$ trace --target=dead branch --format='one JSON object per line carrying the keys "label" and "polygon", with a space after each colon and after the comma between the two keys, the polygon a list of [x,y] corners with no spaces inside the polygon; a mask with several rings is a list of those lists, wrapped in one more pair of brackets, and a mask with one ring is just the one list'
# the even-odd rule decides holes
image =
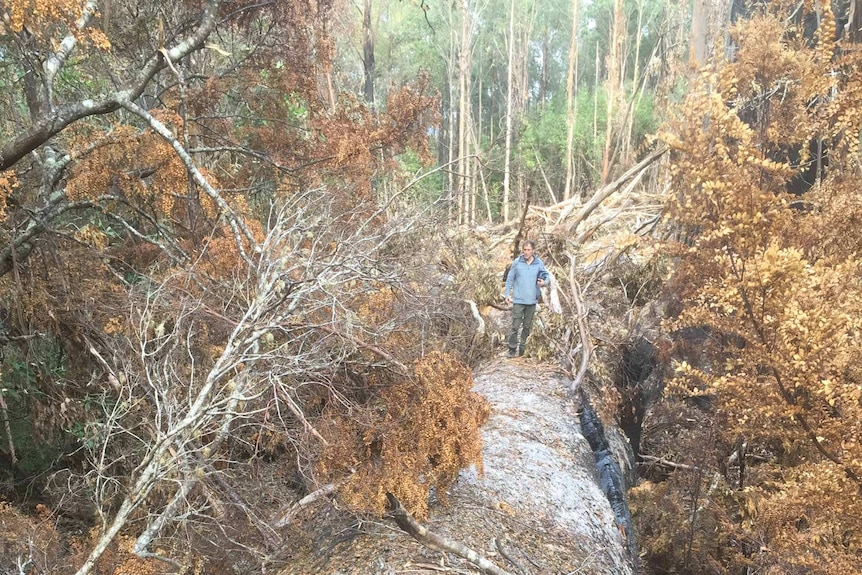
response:
{"label": "dead branch", "polygon": [[303,425],[304,429],[310,433],[325,445],[329,445],[327,441],[311,424],[307,419],[301,409],[296,403],[284,385],[280,377],[276,376],[272,376],[276,384],[276,394],[284,398],[290,410],[294,415]]}
{"label": "dead branch", "polygon": [[495,564],[480,555],[475,551],[458,542],[443,537],[430,531],[415,520],[402,506],[397,498],[392,494],[387,492],[386,496],[392,509],[393,517],[400,528],[425,546],[441,551],[453,553],[469,561],[490,575],[511,575],[510,573],[500,568]]}
{"label": "dead branch", "polygon": [[121,107],[145,120],[155,132],[171,145],[191,175],[193,179],[219,207],[223,214],[227,218],[234,236],[234,240],[241,255],[252,268],[255,264],[245,251],[244,244],[246,240],[255,252],[260,250],[254,237],[247,228],[243,220],[212,185],[197,167],[194,161],[188,152],[168,128],[151,114],[130,100],[121,98],[117,101]]}
{"label": "dead branch", "polygon": [[294,503],[286,508],[283,508],[276,512],[272,521],[273,528],[281,528],[290,524],[297,514],[315,502],[335,492],[343,482],[333,483],[325,485],[306,496],[299,501]]}
{"label": "dead branch", "polygon": [[495,538],[494,543],[501,556],[511,563],[515,567],[518,572],[522,574],[526,573],[525,569],[516,561],[504,546],[502,538]]}
{"label": "dead branch", "polygon": [[395,357],[378,347],[367,343],[354,335],[348,334],[341,330],[328,326],[315,326],[319,329],[328,333],[338,336],[351,342],[358,347],[368,350],[391,363],[400,370],[402,374],[406,375],[410,373],[406,366],[399,362]]}
{"label": "dead branch", "polygon": [[465,300],[469,305],[472,313],[477,322],[476,333],[484,335],[485,333],[485,321],[481,316],[479,312],[478,308],[476,304],[473,300]]}
{"label": "dead branch", "polygon": [[[574,231],[580,223],[584,221],[603,201],[627,184],[627,189],[631,190],[645,173],[647,169],[667,151],[668,147],[662,146],[654,151],[634,166],[628,170],[617,179],[596,191],[593,195],[581,208],[574,218],[566,224],[563,231],[570,233]],[[549,213],[559,212],[556,223],[559,228],[577,206],[577,199],[575,197],[545,208],[533,208],[534,210]]]}
{"label": "dead branch", "polygon": [[593,349],[590,336],[586,322],[586,311],[579,293],[580,289],[575,277],[575,260],[573,256],[569,254],[570,268],[570,279],[572,298],[575,305],[578,316],[578,325],[581,342],[581,360],[579,369],[570,387],[570,391],[574,395],[580,386],[587,370],[588,365]]}
{"label": "dead branch", "polygon": [[640,457],[644,462],[674,469],[679,469],[695,471],[698,470],[698,467],[685,464],[678,463],[661,458],[642,454]]}

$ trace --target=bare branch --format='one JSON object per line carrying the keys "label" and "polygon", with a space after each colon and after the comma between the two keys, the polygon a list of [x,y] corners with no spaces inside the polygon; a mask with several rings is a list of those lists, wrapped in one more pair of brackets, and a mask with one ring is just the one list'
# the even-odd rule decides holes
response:
{"label": "bare branch", "polygon": [[[45,72],[45,83],[46,87],[49,92],[48,102],[52,107],[51,98],[52,86],[55,75],[63,65],[77,44],[77,38],[74,33],[70,33],[61,41],[58,50],[43,63],[43,68]],[[96,2],[89,0],[84,6],[81,15],[76,23],[76,30],[80,32],[89,24],[97,9]]]}
{"label": "bare branch", "polygon": [[260,251],[258,245],[242,220],[224,199],[212,186],[201,173],[188,153],[183,146],[167,127],[146,110],[129,100],[121,100],[120,105],[127,110],[147,121],[150,126],[172,146],[192,176],[194,180],[217,204],[227,218],[234,234],[234,239],[243,258],[250,266],[254,265],[243,246],[243,236],[256,251]]}
{"label": "bare branch", "polygon": [[[133,101],[142,94],[154,76],[166,66],[166,60],[161,52],[157,52],[149,58],[136,78],[123,89],[96,99],[89,98],[55,107],[48,114],[41,117],[10,140],[0,144],[0,171],[7,170],[28,154],[76,121],[90,116],[107,114],[120,109],[122,101]],[[207,38],[216,27],[218,10],[221,0],[207,0],[198,27],[187,37],[166,52],[170,62],[177,62],[192,52],[199,50],[203,47]],[[58,70],[62,62],[58,57],[56,66]]]}
{"label": "bare branch", "polygon": [[446,538],[430,531],[415,520],[402,506],[397,498],[392,494],[387,492],[386,496],[392,509],[393,517],[400,528],[424,545],[441,551],[453,553],[471,562],[489,575],[511,575],[510,573],[502,569],[475,551],[458,542]]}
{"label": "bare branch", "polygon": [[573,380],[570,389],[573,396],[576,393],[580,386],[586,373],[593,350],[592,344],[586,320],[586,310],[583,304],[579,293],[580,288],[575,278],[575,260],[573,256],[569,255],[570,266],[569,275],[572,297],[578,316],[578,325],[581,344],[581,361],[578,371]]}
{"label": "bare branch", "polygon": [[[661,146],[623,174],[619,178],[596,191],[593,195],[581,208],[571,221],[565,223],[564,231],[570,234],[605,200],[628,183],[627,190],[632,189],[652,164],[662,156],[669,148]],[[537,213],[553,214],[559,212],[556,223],[557,226],[562,226],[571,213],[578,205],[578,198],[574,197],[548,207],[539,207],[531,206],[532,210]]]}
{"label": "bare branch", "polygon": [[275,513],[272,523],[274,528],[280,528],[288,526],[298,513],[315,502],[335,492],[343,482],[326,484],[285,509],[281,509]]}

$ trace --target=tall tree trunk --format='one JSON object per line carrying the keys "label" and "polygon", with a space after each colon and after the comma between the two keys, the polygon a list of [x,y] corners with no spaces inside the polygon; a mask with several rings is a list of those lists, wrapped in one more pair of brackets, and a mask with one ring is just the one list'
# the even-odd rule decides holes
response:
{"label": "tall tree trunk", "polygon": [[450,39],[449,58],[447,69],[449,76],[448,87],[449,99],[448,122],[448,152],[447,177],[449,196],[449,221],[455,222],[459,216],[460,211],[455,214],[455,209],[460,198],[456,188],[458,184],[455,174],[454,166],[456,155],[456,133],[455,118],[457,106],[456,104],[455,71],[456,53],[455,30],[454,23],[450,27]]}
{"label": "tall tree trunk", "polygon": [[577,101],[575,95],[577,84],[578,41],[579,13],[579,0],[572,0],[572,29],[568,58],[566,91],[567,97],[567,129],[566,152],[566,180],[564,190],[564,200],[571,198],[574,185],[575,168],[573,147],[576,116],[576,107]]}
{"label": "tall tree trunk", "polygon": [[[519,80],[517,84],[516,97],[514,101],[516,113],[514,117],[518,119],[527,117],[530,102],[529,98],[530,84],[529,70],[531,37],[538,13],[538,3],[534,1],[531,5],[532,10],[523,21],[521,37],[517,46],[521,49],[519,66],[516,70]],[[530,183],[527,177],[525,163],[521,161],[517,163],[517,186],[519,202],[518,211],[520,212],[527,205],[529,192],[528,188]]]}
{"label": "tall tree trunk", "polygon": [[547,92],[548,78],[548,62],[550,51],[549,31],[547,27],[543,27],[542,50],[542,57],[540,81],[540,87],[539,102],[540,110],[544,112]]}
{"label": "tall tree trunk", "polygon": [[510,0],[510,12],[508,46],[507,86],[506,113],[505,153],[504,166],[503,199],[503,221],[507,223],[510,219],[509,207],[511,192],[511,165],[513,125],[514,73],[514,46],[515,40],[514,29],[516,0]]}
{"label": "tall tree trunk", "polygon": [[846,37],[850,42],[859,43],[862,39],[862,0],[850,0],[850,3],[848,11],[848,21],[845,27]]}
{"label": "tall tree trunk", "polygon": [[639,102],[640,94],[638,87],[640,68],[639,61],[641,48],[644,0],[637,0],[637,30],[635,38],[635,55],[632,79],[632,113],[627,116],[626,129],[626,136],[623,142],[623,151],[622,158],[624,163],[628,164],[631,160],[633,145],[632,138],[635,113],[637,106],[635,99]]}
{"label": "tall tree trunk", "polygon": [[691,34],[689,48],[689,63],[692,69],[696,69],[705,63],[707,49],[707,17],[706,0],[693,0]]}
{"label": "tall tree trunk", "polygon": [[600,48],[597,41],[596,47],[595,66],[594,89],[594,99],[593,122],[593,140],[597,140],[598,96],[598,91],[600,83]]}
{"label": "tall tree trunk", "polygon": [[606,133],[603,155],[601,183],[603,187],[609,180],[610,175],[614,122],[615,101],[619,92],[623,44],[625,40],[625,17],[622,0],[614,0],[614,16],[608,60],[606,87],[607,104],[606,113]]}
{"label": "tall tree trunk", "polygon": [[461,25],[459,59],[459,110],[458,147],[459,153],[458,168],[459,190],[461,194],[459,223],[469,223],[471,218],[472,196],[471,188],[469,151],[470,145],[469,131],[471,123],[471,60],[472,24],[470,13],[469,0],[461,0],[460,7],[460,21]]}
{"label": "tall tree trunk", "polygon": [[372,26],[372,0],[364,0],[363,23],[364,40],[363,45],[364,83],[364,96],[367,103],[374,109],[374,71],[375,67],[374,54],[374,38]]}

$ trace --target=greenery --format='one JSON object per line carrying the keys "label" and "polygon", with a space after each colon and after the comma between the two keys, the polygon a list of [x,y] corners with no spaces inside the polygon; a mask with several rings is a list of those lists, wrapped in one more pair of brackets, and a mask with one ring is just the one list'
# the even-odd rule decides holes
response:
{"label": "greenery", "polygon": [[[499,305],[499,279],[515,239],[539,239],[561,287],[563,313],[532,341],[536,358],[577,366],[583,351],[580,319],[596,328],[593,377],[604,380],[618,350],[647,330],[668,381],[641,410],[643,456],[653,462],[630,493],[648,573],[852,573],[862,557],[862,419],[859,135],[862,130],[862,57],[857,2],[770,1],[733,15],[699,0],[682,5],[654,0],[467,0],[456,2],[305,0],[164,3],[154,1],[10,0],[0,2],[0,436],[2,514],[15,547],[0,547],[0,563],[28,560],[43,573],[205,572],[205,556],[222,553],[212,572],[272,572],[335,528],[306,507],[307,497],[364,520],[385,515],[386,493],[394,493],[417,517],[426,518],[464,467],[481,467],[481,433],[489,405],[471,390],[473,367],[493,354],[491,310]],[[607,393],[602,412],[609,419],[639,393]],[[293,539],[273,543],[271,515],[276,504]],[[581,312],[575,279],[591,311]],[[696,62],[698,46],[714,54]],[[26,542],[42,541],[40,557]]]}

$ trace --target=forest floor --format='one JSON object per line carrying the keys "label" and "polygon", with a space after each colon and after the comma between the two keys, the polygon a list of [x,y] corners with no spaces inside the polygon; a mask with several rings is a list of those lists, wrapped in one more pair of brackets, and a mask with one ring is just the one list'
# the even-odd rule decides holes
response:
{"label": "forest floor", "polygon": [[[568,393],[570,379],[555,367],[526,358],[510,359],[495,357],[476,371],[474,390],[488,398],[493,413],[483,430],[484,473],[465,471],[447,492],[445,505],[438,500],[432,506],[430,519],[423,524],[431,531],[468,546],[510,573],[537,574],[627,574],[632,572],[607,499],[596,484],[594,455],[580,432],[575,406]],[[373,575],[419,573],[481,573],[477,568],[458,556],[426,548],[386,519],[343,526],[347,515],[332,508],[322,521],[331,527],[315,533],[328,535],[326,539],[308,540],[304,552],[291,559],[291,566],[281,574]]]}

